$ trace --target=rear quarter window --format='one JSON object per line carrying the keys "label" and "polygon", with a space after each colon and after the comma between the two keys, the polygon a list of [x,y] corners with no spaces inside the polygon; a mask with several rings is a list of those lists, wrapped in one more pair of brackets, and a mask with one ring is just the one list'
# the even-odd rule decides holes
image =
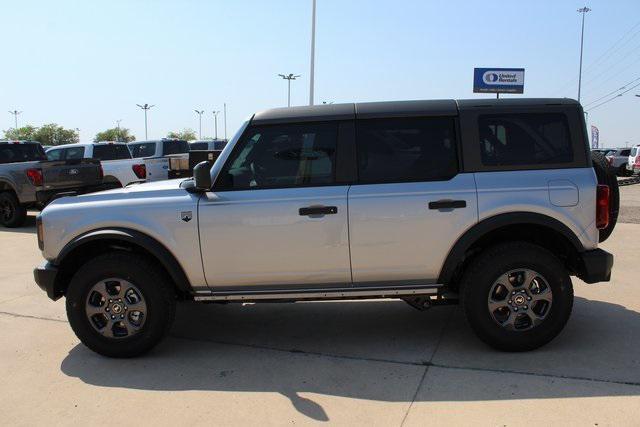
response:
{"label": "rear quarter window", "polygon": [[517,113],[511,114],[479,115],[478,120],[481,156],[481,161],[484,166],[512,166],[571,163],[574,159],[572,142],[567,119],[563,113]]}
{"label": "rear quarter window", "polygon": [[163,155],[181,154],[189,152],[189,143],[186,141],[163,141]]}
{"label": "rear quarter window", "polygon": [[191,143],[190,146],[190,150],[207,150],[208,148],[208,143],[204,142],[200,143]]}
{"label": "rear quarter window", "polygon": [[0,144],[0,163],[8,163],[21,162],[47,160],[43,148],[38,144]]}
{"label": "rear quarter window", "polygon": [[129,159],[132,157],[130,152],[127,146],[123,145],[106,144],[104,145],[94,145],[93,150],[93,157],[98,159],[102,161],[114,160]]}
{"label": "rear quarter window", "polygon": [[150,143],[129,144],[129,149],[133,158],[138,158],[151,157],[155,155],[156,147],[156,142],[148,142]]}

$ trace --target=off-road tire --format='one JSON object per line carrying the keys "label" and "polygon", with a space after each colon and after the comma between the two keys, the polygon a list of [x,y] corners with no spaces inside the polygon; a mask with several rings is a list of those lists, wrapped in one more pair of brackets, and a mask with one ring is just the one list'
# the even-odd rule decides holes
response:
{"label": "off-road tire", "polygon": [[[0,217],[0,225],[9,228],[14,228],[22,226],[26,220],[27,214],[25,207],[21,205],[14,193],[10,191],[0,192]],[[4,209],[9,209],[8,215],[5,215]]]}
{"label": "off-road tire", "polygon": [[[562,330],[570,317],[573,305],[573,290],[570,278],[563,264],[550,252],[539,246],[525,242],[514,242],[497,245],[486,249],[477,256],[465,270],[461,283],[461,302],[466,319],[471,328],[482,341],[498,350],[516,352],[533,350],[546,344],[555,338]],[[539,325],[527,330],[508,330],[494,321],[488,306],[489,294],[494,283],[502,275],[509,271],[526,268],[533,270],[543,276],[551,289],[553,300],[547,316]]]}
{"label": "off-road tire", "polygon": [[[157,267],[148,258],[121,251],[101,255],[84,264],[73,276],[66,294],[66,309],[69,322],[77,337],[90,349],[104,356],[119,358],[135,357],[148,351],[158,344],[169,331],[175,315],[176,296],[173,287]],[[102,335],[92,326],[86,312],[85,306],[90,291],[95,284],[108,278],[118,278],[134,284],[141,292],[147,307],[145,322],[136,334],[123,338],[111,338]]]}

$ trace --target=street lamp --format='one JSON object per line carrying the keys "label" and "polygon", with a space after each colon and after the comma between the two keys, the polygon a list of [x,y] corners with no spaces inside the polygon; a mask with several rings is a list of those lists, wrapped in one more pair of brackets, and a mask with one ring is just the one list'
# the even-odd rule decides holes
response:
{"label": "street lamp", "polygon": [[591,9],[585,6],[585,7],[578,9],[577,11],[582,14],[581,40],[580,49],[580,59],[579,72],[578,93],[578,102],[580,101],[581,95],[581,82],[582,74],[583,52],[584,28],[585,16]]}
{"label": "street lamp", "polygon": [[316,7],[316,0],[312,0],[312,15],[311,38],[311,43],[310,66],[310,86],[309,105],[314,105],[314,73],[315,51],[315,41]]}
{"label": "street lamp", "polygon": [[290,107],[290,95],[291,85],[291,81],[296,79],[297,78],[301,76],[299,75],[295,75],[291,73],[287,75],[282,74],[278,74],[281,78],[287,80],[288,84],[288,96],[287,100],[288,100],[287,106]]}
{"label": "street lamp", "polygon": [[15,129],[17,132],[18,127],[17,116],[22,113],[22,111],[14,110],[13,111],[9,111],[9,113],[14,115],[15,123]]}
{"label": "street lamp", "polygon": [[196,108],[195,113],[197,113],[199,117],[199,139],[202,139],[202,115],[204,112],[204,110],[197,110]]}
{"label": "street lamp", "polygon": [[151,109],[155,105],[150,105],[146,103],[142,105],[138,104],[135,104],[139,107],[144,110],[145,122],[145,140],[148,140],[147,127],[147,111]]}
{"label": "street lamp", "polygon": [[120,123],[122,120],[123,119],[118,119],[117,121],[116,119],[117,127],[117,132],[116,141],[119,142],[120,142],[121,137],[120,139],[121,134],[120,129]]}
{"label": "street lamp", "polygon": [[220,112],[219,110],[215,110],[211,113],[213,113],[214,119],[214,139],[217,140],[217,117]]}

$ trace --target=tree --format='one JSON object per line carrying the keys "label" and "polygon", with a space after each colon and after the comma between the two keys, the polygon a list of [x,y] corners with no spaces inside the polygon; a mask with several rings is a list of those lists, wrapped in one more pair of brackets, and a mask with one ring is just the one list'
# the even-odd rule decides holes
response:
{"label": "tree", "polygon": [[94,138],[94,142],[105,141],[110,141],[131,142],[136,140],[135,136],[131,135],[129,128],[120,128],[116,127],[97,133]]}
{"label": "tree", "polygon": [[180,131],[172,131],[167,134],[167,138],[186,140],[186,141],[198,139],[195,131],[189,128],[186,128]]}
{"label": "tree", "polygon": [[37,129],[34,135],[34,139],[44,145],[59,145],[79,142],[79,134],[77,129],[66,129],[54,123],[46,124]]}
{"label": "tree", "polygon": [[9,130],[4,130],[4,138],[10,140],[34,140],[34,136],[37,130],[35,126],[30,125],[26,125],[17,129],[13,128],[7,129]]}

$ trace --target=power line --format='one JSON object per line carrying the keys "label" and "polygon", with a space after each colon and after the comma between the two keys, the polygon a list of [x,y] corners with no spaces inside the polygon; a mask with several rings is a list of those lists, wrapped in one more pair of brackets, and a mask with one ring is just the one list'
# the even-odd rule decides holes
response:
{"label": "power line", "polygon": [[640,80],[640,77],[637,78],[625,84],[619,88],[612,91],[586,104],[584,104],[585,107],[593,104],[619,91],[626,89],[627,86],[639,80]]}
{"label": "power line", "polygon": [[618,94],[617,94],[613,97],[601,103],[600,103],[593,107],[588,110],[589,112],[618,98],[618,97],[622,97],[625,94],[637,87],[640,86],[640,83],[637,83],[637,84]]}

